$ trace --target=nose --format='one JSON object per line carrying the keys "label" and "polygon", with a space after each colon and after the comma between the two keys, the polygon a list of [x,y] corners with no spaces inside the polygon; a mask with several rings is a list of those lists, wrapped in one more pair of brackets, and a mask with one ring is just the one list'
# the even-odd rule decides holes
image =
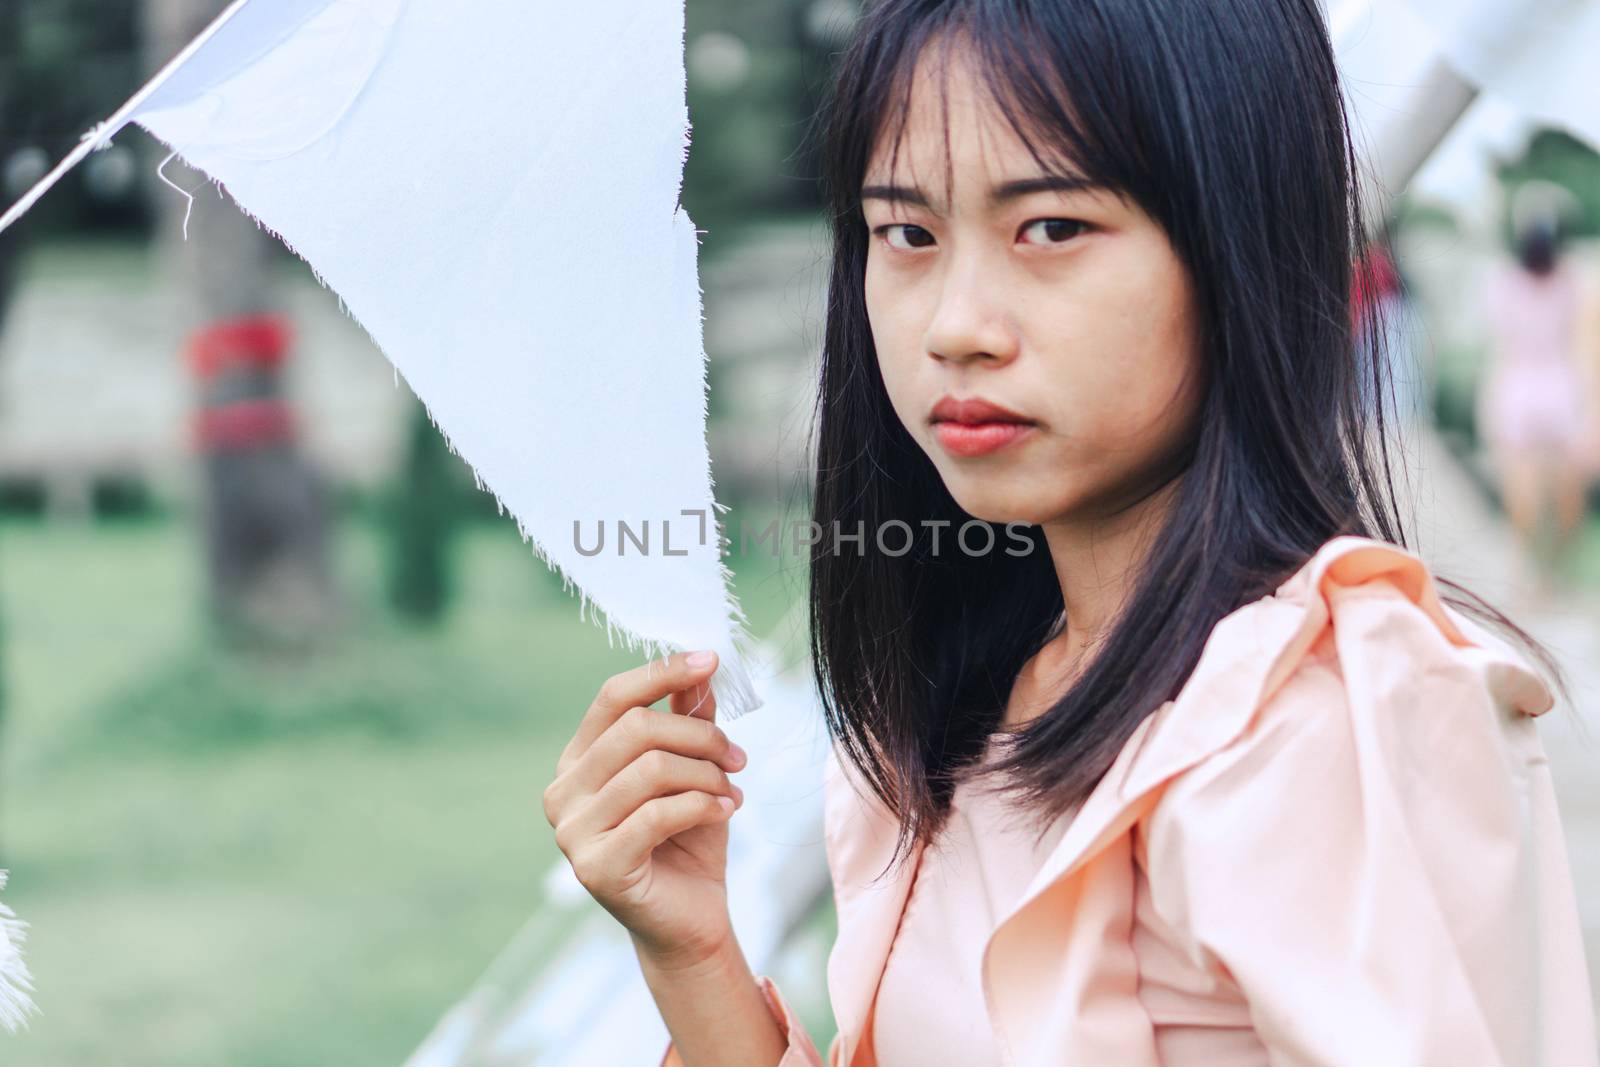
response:
{"label": "nose", "polygon": [[926,331],[925,350],[935,360],[957,364],[979,363],[993,365],[1003,365],[1015,359],[1019,348],[1019,338],[1004,295],[1004,280],[993,264],[986,265],[977,257],[967,257],[966,262],[956,262],[952,255],[942,287],[938,305]]}

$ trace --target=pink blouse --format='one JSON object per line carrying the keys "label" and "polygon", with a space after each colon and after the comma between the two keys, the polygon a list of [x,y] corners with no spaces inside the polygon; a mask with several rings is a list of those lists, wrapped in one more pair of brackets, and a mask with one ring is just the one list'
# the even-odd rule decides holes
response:
{"label": "pink blouse", "polygon": [[[975,1067],[1005,1067],[1017,1059],[1001,1052],[983,1002],[982,959],[984,945],[1062,837],[1074,813],[1070,812],[1048,827],[1039,845],[1001,792],[963,781],[955,790],[950,818],[933,847],[921,853],[867,1024],[878,1067],[926,1067],[940,1062]],[[1135,900],[1130,941],[1142,969],[1136,996],[1153,1023],[1153,1035],[1163,1063],[1225,1064],[1229,1067],[1270,1067],[1269,1054],[1251,1022],[1248,1005],[1235,982],[1196,970],[1186,962],[1183,934],[1162,913],[1150,884],[1147,840],[1137,826],[1133,838]],[[993,734],[982,760],[988,763],[999,753]]]}
{"label": "pink blouse", "polygon": [[[879,1067],[923,1067],[944,1062],[972,1067],[1000,1067],[1003,1063],[985,1010],[981,981],[981,954],[986,939],[1038,870],[1066,827],[1070,814],[1046,827],[1042,841],[1035,846],[1036,831],[1016,814],[1003,794],[980,781],[960,781],[953,794],[951,814],[935,845],[922,854],[877,995],[872,1025]],[[981,761],[991,763],[1005,742],[1003,733],[991,736]]]}
{"label": "pink blouse", "polygon": [[[881,879],[898,837],[898,821],[834,748],[824,777],[825,840],[839,924],[826,978],[838,1030],[823,1055],[768,975],[755,976],[788,1046],[778,1067],[875,1067],[918,1057],[906,1024],[914,1013],[936,1041],[986,1015],[994,1047],[974,1054],[1009,1067],[1466,1067],[1596,1067],[1600,1065],[1582,933],[1549,764],[1534,720],[1553,706],[1550,688],[1508,642],[1442,602],[1432,574],[1413,553],[1366,537],[1334,537],[1278,590],[1220,619],[1183,690],[1143,720],[1018,895],[1019,858],[1007,863],[986,917],[955,927],[950,944],[895,942],[924,846]],[[885,978],[891,954],[943,958],[928,974]],[[923,896],[919,908],[991,885],[986,872]],[[942,1047],[923,1062],[966,1063],[967,1042],[954,1058]],[[882,1007],[882,1058],[870,1031],[875,1005]],[[670,1041],[661,1064],[682,1067]],[[974,955],[981,998],[969,992]]]}

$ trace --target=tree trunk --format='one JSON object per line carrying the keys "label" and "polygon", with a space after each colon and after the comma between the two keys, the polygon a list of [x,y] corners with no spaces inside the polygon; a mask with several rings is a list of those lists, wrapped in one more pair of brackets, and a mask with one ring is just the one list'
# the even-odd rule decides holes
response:
{"label": "tree trunk", "polygon": [[[308,646],[335,621],[340,609],[329,573],[330,502],[328,490],[300,453],[282,371],[293,343],[273,279],[282,249],[201,173],[173,160],[163,168],[168,180],[190,191],[193,202],[153,177],[148,184],[157,204],[159,250],[183,293],[180,313],[191,327],[190,357],[199,383],[196,441],[203,471],[202,509],[209,571],[209,598],[213,616],[225,635],[248,647]],[[150,70],[162,66],[226,7],[225,0],[145,0],[144,21]]]}

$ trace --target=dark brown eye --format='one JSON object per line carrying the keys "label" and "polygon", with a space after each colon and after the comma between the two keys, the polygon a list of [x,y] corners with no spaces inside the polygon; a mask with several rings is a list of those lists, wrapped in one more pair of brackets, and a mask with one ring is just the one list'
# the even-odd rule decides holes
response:
{"label": "dark brown eye", "polygon": [[[927,247],[933,244],[933,236],[926,229],[912,224],[890,224],[876,228],[874,232],[883,236],[889,245],[898,250],[910,250]],[[904,231],[900,238],[901,243],[897,243],[894,235],[898,231]]]}
{"label": "dark brown eye", "polygon": [[1036,230],[1040,235],[1041,239],[1028,242],[1043,245],[1059,244],[1064,243],[1086,231],[1088,225],[1078,220],[1061,218],[1035,219],[1023,228],[1023,234]]}

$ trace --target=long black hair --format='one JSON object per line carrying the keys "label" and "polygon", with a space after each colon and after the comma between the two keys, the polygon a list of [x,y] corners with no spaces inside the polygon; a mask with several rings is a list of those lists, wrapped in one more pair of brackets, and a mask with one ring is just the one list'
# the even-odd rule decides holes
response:
{"label": "long black hair", "polygon": [[[880,0],[862,16],[817,123],[833,249],[814,433],[813,518],[821,530],[867,538],[813,553],[809,581],[811,659],[831,735],[902,826],[894,858],[938,832],[953,788],[1001,726],[1009,692],[1024,663],[1056,633],[1065,607],[1041,529],[1027,526],[1031,553],[935,551],[934,540],[976,520],[961,510],[893,410],[879,372],[863,294],[868,237],[858,192],[878,138],[900,144],[916,62],[964,44],[1006,121],[1047,172],[1063,163],[1137,203],[1165,232],[1195,285],[1204,378],[1199,426],[1182,459],[1169,520],[1153,538],[1123,611],[1069,691],[1023,729],[993,766],[1045,827],[1092,791],[1140,721],[1181,689],[1218,619],[1275,589],[1332,536],[1357,533],[1404,545],[1382,408],[1362,403],[1363,394],[1391,397],[1381,360],[1353,340],[1351,271],[1364,239],[1353,152],[1333,53],[1317,0]],[[1504,616],[1472,596],[1473,610],[1515,630]],[[888,524],[899,531],[881,552],[871,534]]]}

